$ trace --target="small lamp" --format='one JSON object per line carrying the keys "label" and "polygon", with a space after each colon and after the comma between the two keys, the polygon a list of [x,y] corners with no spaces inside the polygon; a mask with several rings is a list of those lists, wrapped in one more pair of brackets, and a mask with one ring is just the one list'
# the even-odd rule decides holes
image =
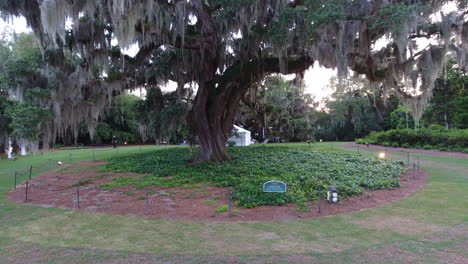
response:
{"label": "small lamp", "polygon": [[385,159],[386,157],[385,153],[384,152],[380,152],[378,156],[380,160],[381,159]]}
{"label": "small lamp", "polygon": [[124,145],[127,145],[127,142],[125,140]]}
{"label": "small lamp", "polygon": [[61,166],[62,164],[61,160],[60,162],[59,160],[57,163],[58,166]]}
{"label": "small lamp", "polygon": [[320,139],[320,142],[322,142],[322,139]]}
{"label": "small lamp", "polygon": [[328,189],[327,195],[327,199],[329,203],[337,203],[338,201],[338,195],[336,186],[330,186]]}

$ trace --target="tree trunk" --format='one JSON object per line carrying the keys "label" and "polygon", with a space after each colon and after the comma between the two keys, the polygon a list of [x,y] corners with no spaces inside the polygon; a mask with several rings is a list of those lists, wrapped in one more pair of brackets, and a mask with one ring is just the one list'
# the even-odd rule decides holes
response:
{"label": "tree trunk", "polygon": [[216,105],[223,99],[222,97],[213,95],[214,89],[214,84],[210,83],[203,83],[200,84],[191,114],[191,118],[190,122],[193,134],[197,136],[200,146],[200,151],[193,161],[193,163],[212,162],[220,162],[229,160],[229,156],[226,149],[226,142],[233,125],[227,127],[223,127],[225,119],[226,109],[217,109]]}
{"label": "tree trunk", "polygon": [[447,117],[447,113],[446,108],[445,106],[444,115],[444,121],[445,129],[449,129],[449,125],[447,119],[448,119]]}
{"label": "tree trunk", "polygon": [[408,112],[405,111],[406,126],[407,130],[409,127],[409,123]]}

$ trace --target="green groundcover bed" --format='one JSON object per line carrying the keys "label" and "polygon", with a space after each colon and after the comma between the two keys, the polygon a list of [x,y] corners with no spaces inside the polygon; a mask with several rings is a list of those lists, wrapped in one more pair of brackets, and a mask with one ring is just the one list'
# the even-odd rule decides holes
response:
{"label": "green groundcover bed", "polygon": [[[224,187],[231,186],[235,191],[233,195],[238,205],[245,207],[254,207],[260,205],[276,205],[294,202],[302,205],[308,200],[314,200],[324,196],[329,186],[337,186],[340,196],[349,196],[362,194],[369,184],[370,189],[394,188],[399,186],[399,177],[405,169],[399,161],[384,161],[355,154],[349,154],[330,152],[319,152],[301,148],[273,146],[257,146],[253,147],[232,147],[227,150],[233,159],[229,162],[194,165],[188,164],[198,150],[190,151],[186,148],[176,148],[162,149],[146,153],[115,157],[111,158],[105,169],[110,171],[125,172],[151,173],[140,177],[123,177],[114,179],[111,183],[101,186],[108,189],[123,186],[133,186],[140,189],[151,186],[166,187],[174,187],[197,183],[211,183]],[[263,183],[270,180],[278,180],[287,183],[287,193],[264,193],[262,189]]]}

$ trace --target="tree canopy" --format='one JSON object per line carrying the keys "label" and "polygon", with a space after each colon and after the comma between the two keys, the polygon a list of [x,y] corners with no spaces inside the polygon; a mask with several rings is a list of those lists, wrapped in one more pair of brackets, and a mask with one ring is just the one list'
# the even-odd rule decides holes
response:
{"label": "tree canopy", "polygon": [[[365,75],[370,84],[387,95],[392,89],[412,112],[417,125],[422,113],[422,109],[432,94],[434,82],[446,63],[448,54],[453,54],[461,68],[467,61],[468,42],[467,9],[465,1],[421,0],[208,0],[102,0],[98,1],[32,0],[2,0],[0,4],[2,17],[24,16],[33,30],[40,45],[47,67],[38,72],[37,80],[29,80],[26,85],[23,78],[16,78],[9,88],[20,93],[32,88],[51,89],[50,101],[54,107],[54,121],[44,128],[58,134],[67,129],[76,131],[79,123],[88,119],[89,131],[93,134],[99,116],[110,103],[112,96],[127,88],[156,85],[172,80],[177,83],[179,91],[191,83],[198,89],[189,118],[191,132],[199,141],[201,150],[194,162],[221,161],[229,158],[225,149],[226,141],[232,129],[242,96],[254,85],[268,75],[274,73],[301,73],[317,61],[324,67],[337,68],[340,79],[350,71]],[[134,58],[121,52],[134,44],[139,48]],[[446,3],[456,4],[458,9],[449,13],[439,12]]]}

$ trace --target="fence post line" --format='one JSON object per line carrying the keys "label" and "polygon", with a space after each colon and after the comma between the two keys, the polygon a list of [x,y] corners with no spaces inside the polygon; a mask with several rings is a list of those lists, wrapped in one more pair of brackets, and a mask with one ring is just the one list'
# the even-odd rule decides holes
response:
{"label": "fence post line", "polygon": [[413,163],[413,179],[416,179],[416,163]]}
{"label": "fence post line", "polygon": [[321,202],[322,198],[321,193],[322,188],[319,186],[318,191],[318,213],[321,214]]}
{"label": "fence post line", "polygon": [[23,202],[27,202],[28,200],[28,193],[29,185],[29,181],[30,180],[26,181],[25,196],[25,201]]}
{"label": "fence post line", "polygon": [[417,169],[419,170],[420,169],[419,156],[417,159]]}
{"label": "fence post line", "polygon": [[149,200],[149,193],[147,189],[145,193],[146,205],[146,214],[147,216],[150,215]]}
{"label": "fence post line", "polygon": [[48,168],[50,171],[51,167],[51,159],[48,159]]}
{"label": "fence post line", "polygon": [[79,191],[80,186],[78,183],[76,191],[77,199],[77,208],[80,209],[80,189]]}
{"label": "fence post line", "polygon": [[29,179],[31,179],[32,175],[32,165],[30,166],[29,175]]}
{"label": "fence post line", "polygon": [[410,154],[408,150],[407,153],[407,164],[410,164]]}
{"label": "fence post line", "polygon": [[366,179],[367,187],[367,191],[366,189],[367,194],[366,195],[369,200],[370,196],[370,185],[369,178],[369,174],[367,174]]}
{"label": "fence post line", "polygon": [[72,153],[69,153],[69,164],[71,164],[72,160]]}
{"label": "fence post line", "polygon": [[95,151],[93,147],[92,151],[93,157],[93,161],[95,161]]}
{"label": "fence post line", "polygon": [[14,188],[16,191],[17,179],[17,173],[15,169],[14,176]]}
{"label": "fence post line", "polygon": [[233,216],[232,215],[232,206],[231,195],[231,191],[229,187],[228,190],[228,203],[229,217]]}

